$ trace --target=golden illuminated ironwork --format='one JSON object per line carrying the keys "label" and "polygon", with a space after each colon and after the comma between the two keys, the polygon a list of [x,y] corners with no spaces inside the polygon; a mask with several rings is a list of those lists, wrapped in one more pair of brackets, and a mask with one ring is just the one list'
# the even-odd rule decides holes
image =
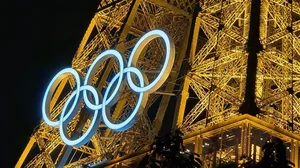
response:
{"label": "golden illuminated ironwork", "polygon": [[[79,148],[73,148],[71,154],[64,167],[71,167],[108,162],[104,164],[129,166],[147,150],[146,146],[152,142],[154,136],[158,134],[162,126],[169,103],[172,96],[176,96],[176,106],[173,127],[179,127],[186,135],[185,144],[191,144],[194,151],[201,154],[207,168],[227,160],[232,160],[238,162],[237,157],[243,155],[248,155],[255,159],[260,157],[261,141],[267,137],[274,136],[283,138],[285,142],[289,144],[289,158],[299,167],[300,103],[300,42],[299,38],[300,26],[300,1],[290,0],[260,0],[259,27],[259,42],[263,48],[257,53],[257,64],[256,68],[254,101],[259,113],[253,116],[247,115],[245,111],[241,111],[241,106],[245,103],[247,78],[247,70],[249,54],[249,35],[251,15],[251,6],[255,0],[206,0],[202,1],[190,0],[111,0],[101,2],[80,44],[72,62],[72,67],[85,74],[86,70],[98,54],[107,49],[115,48],[127,58],[136,42],[146,31],[158,28],[168,32],[175,43],[176,51],[176,57],[173,69],[166,83],[155,93],[150,95],[147,106],[140,114],[137,122],[133,128],[123,132],[112,131],[101,125],[89,143]],[[42,122],[34,133],[15,167],[52,167],[60,162],[61,157],[67,148],[61,140],[57,128],[51,128]],[[148,46],[138,64],[151,80],[160,68],[160,62],[164,54],[164,49],[161,40],[155,40]],[[52,118],[58,117],[66,100],[74,86],[73,78],[63,80],[52,99]],[[118,67],[114,60],[108,60],[99,70],[94,79],[94,83],[100,91],[106,87],[111,76],[118,71]],[[135,96],[127,89],[115,107],[112,115],[114,119],[121,120],[127,115],[135,104]],[[83,131],[89,126],[89,115],[83,109],[70,124],[70,131],[74,130],[80,120],[87,120]],[[35,143],[41,152],[30,158],[30,153]],[[209,146],[217,143],[218,148],[208,150]],[[261,136],[254,140],[252,134]],[[211,156],[214,160],[205,160]]]}
{"label": "golden illuminated ironwork", "polygon": [[[195,49],[191,50],[191,68],[186,77],[183,88],[182,97],[186,97],[184,101],[188,100],[187,99],[186,93],[190,87],[193,91],[193,97],[199,100],[195,104],[191,110],[187,111],[181,108],[177,124],[187,132],[199,129],[206,126],[216,124],[241,114],[240,107],[244,100],[245,95],[246,73],[248,53],[246,47],[247,47],[250,17],[250,11],[251,1],[206,1],[202,6],[202,10],[198,15],[199,23],[195,27],[199,27],[199,32],[193,36],[198,43],[193,43]],[[292,126],[288,123],[293,123],[293,132],[299,134],[300,127],[299,84],[299,58],[298,37],[299,31],[297,27],[299,21],[299,17],[298,13],[299,3],[294,1],[273,1],[261,0],[260,27],[260,41],[263,46],[263,50],[257,54],[258,58],[255,91],[255,101],[257,106],[260,110],[258,117],[281,128],[292,131]],[[181,106],[186,103],[181,101]]]}

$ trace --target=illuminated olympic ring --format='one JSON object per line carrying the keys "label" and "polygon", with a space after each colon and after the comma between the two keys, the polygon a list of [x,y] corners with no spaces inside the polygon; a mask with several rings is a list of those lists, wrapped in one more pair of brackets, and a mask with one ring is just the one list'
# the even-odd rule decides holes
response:
{"label": "illuminated olympic ring", "polygon": [[[121,54],[115,50],[108,50],[100,54],[93,62],[88,70],[84,82],[81,75],[75,70],[71,68],[66,68],[57,73],[51,81],[47,88],[43,99],[42,108],[42,113],[44,121],[50,126],[59,126],[59,130],[61,138],[67,145],[79,147],[87,143],[96,131],[101,121],[101,117],[99,117],[99,110],[101,109],[103,121],[108,128],[118,131],[123,131],[129,129],[135,122],[136,117],[139,110],[146,105],[148,98],[148,94],[157,90],[166,80],[172,68],[174,62],[175,52],[174,43],[168,38],[167,34],[160,30],[152,30],[144,35],[137,43],[133,49],[130,56],[126,67],[124,67],[124,60]],[[148,85],[148,81],[147,76],[140,71],[136,66],[139,56],[147,44],[152,40],[159,37],[163,38],[166,48],[166,54],[163,66],[157,77]],[[139,95],[136,105],[129,117],[125,121],[116,124],[112,122],[109,110],[109,107],[113,106],[117,101],[121,94],[124,86],[124,76],[125,72],[128,84],[131,89]],[[76,82],[76,89],[66,101],[60,116],[60,121],[54,121],[50,119],[50,101],[58,85],[63,79],[69,75],[73,75]],[[111,80],[104,93],[103,100],[100,93],[91,85],[93,78],[101,64],[107,59],[112,57],[116,59],[119,65],[119,71]],[[82,136],[76,139],[70,139],[70,137],[67,133],[67,124],[73,119],[80,107],[81,102],[83,101],[89,109],[94,110],[94,115],[91,121],[90,126]],[[132,78],[133,74],[137,76],[139,86],[136,85]]]}

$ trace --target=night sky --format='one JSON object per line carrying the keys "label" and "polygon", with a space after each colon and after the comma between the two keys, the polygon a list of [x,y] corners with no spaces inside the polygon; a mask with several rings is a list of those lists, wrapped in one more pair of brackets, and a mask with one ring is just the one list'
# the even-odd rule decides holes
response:
{"label": "night sky", "polygon": [[14,167],[26,146],[31,135],[34,129],[39,123],[41,119],[41,107],[42,97],[47,84],[56,73],[63,68],[71,66],[71,61],[89,24],[100,1],[93,0],[85,1],[87,0],[73,1],[69,0],[35,1],[18,1],[1,2],[1,65],[1,82],[2,86],[1,97],[1,104],[2,122],[2,132],[1,137],[4,141],[2,141],[2,149],[1,153],[4,154],[3,160],[0,167],[10,168]]}

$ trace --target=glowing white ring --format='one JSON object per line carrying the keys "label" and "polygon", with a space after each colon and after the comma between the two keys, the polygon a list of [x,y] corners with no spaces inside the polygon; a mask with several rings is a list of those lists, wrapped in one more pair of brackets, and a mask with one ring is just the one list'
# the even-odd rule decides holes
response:
{"label": "glowing white ring", "polygon": [[[117,88],[120,88],[123,78],[124,63],[123,58],[119,52],[115,50],[107,50],[100,54],[93,62],[87,72],[86,77],[84,81],[84,85],[91,85],[93,77],[95,74],[97,70],[96,68],[99,68],[101,63],[103,63],[105,59],[115,57],[119,63],[119,69],[120,77],[117,83]],[[84,101],[89,108],[93,110],[98,110],[98,109],[102,108],[103,104],[96,105],[91,103],[85,90],[83,92]],[[115,89],[111,95],[108,99],[110,100],[106,102],[111,102],[113,98],[117,95],[118,91],[118,90]],[[106,106],[107,104],[103,105]]]}
{"label": "glowing white ring", "polygon": [[[102,108],[102,117],[105,124],[108,127],[114,130],[119,131],[123,131],[129,129],[135,122],[134,118],[139,110],[141,106],[144,107],[148,99],[147,93],[139,92],[139,95],[137,103],[134,109],[130,115],[126,120],[121,123],[115,124],[110,121],[111,119],[109,111],[105,108]],[[144,85],[143,76],[141,72],[137,68],[133,67],[129,67],[124,69],[124,73],[134,73],[138,77],[141,87],[145,86]],[[110,82],[104,94],[103,101],[103,102],[101,103],[106,104],[106,101],[109,91],[111,88],[113,84],[120,75],[120,73],[119,73],[114,76],[114,77]]]}
{"label": "glowing white ring", "polygon": [[[96,131],[101,119],[99,116],[98,110],[102,109],[102,117],[104,122],[108,128],[118,131],[123,131],[129,129],[135,122],[135,118],[139,110],[146,105],[148,98],[148,94],[153,92],[160,87],[167,78],[172,68],[174,62],[175,50],[174,44],[162,30],[154,30],[145,34],[138,42],[131,54],[128,63],[128,67],[124,68],[124,62],[123,58],[119,52],[115,50],[108,50],[99,55],[94,61],[88,70],[83,86],[81,86],[82,78],[77,72],[77,71],[71,68],[67,68],[62,70],[54,76],[47,88],[43,99],[42,112],[43,117],[46,123],[51,126],[59,126],[60,133],[61,137],[66,144],[72,146],[76,146],[78,147],[87,143]],[[138,57],[145,46],[153,39],[158,37],[162,37],[166,46],[166,57],[165,62],[161,71],[155,80],[150,84],[146,86],[147,82],[147,77],[140,70],[135,67]],[[111,117],[106,108],[110,107],[116,103],[124,86],[123,83],[124,73],[127,73],[126,77],[130,88],[137,93],[139,93],[139,97],[135,108],[130,116],[126,120],[121,123],[115,124],[110,121]],[[49,115],[50,101],[53,94],[58,85],[67,75],[74,75],[76,82],[76,90],[71,95],[64,105],[59,121],[52,121]],[[104,60],[115,56],[119,63],[119,71],[111,81],[104,93],[104,97],[100,105],[101,95],[91,84],[92,78],[96,74],[96,69]],[[95,111],[90,127],[88,129],[81,137],[74,140],[69,138],[69,137],[66,133],[67,126],[76,114],[82,102],[84,100],[87,107]],[[133,72],[139,80],[140,86],[135,85],[132,80]],[[108,96],[113,85],[117,80],[117,84],[109,97]],[[89,97],[93,96],[95,104],[91,103]],[[69,109],[69,104],[74,98],[74,100]],[[83,99],[82,98],[81,91],[83,91]],[[87,94],[88,90],[91,94]]]}
{"label": "glowing white ring", "polygon": [[[73,92],[70,96],[68,100],[66,102],[61,114],[61,118],[59,122],[59,129],[60,135],[63,141],[68,145],[78,147],[83,145],[89,141],[92,137],[100,124],[101,118],[97,115],[99,115],[98,110],[96,110],[95,109],[93,118],[91,121],[90,126],[82,136],[74,140],[69,139],[68,137],[67,130],[67,126],[70,121],[75,117],[77,111],[71,111],[69,110],[66,116],[69,116],[65,118],[65,112],[67,109],[68,105],[73,98],[77,92]],[[86,85],[80,87],[80,91],[86,91],[86,90],[90,91],[95,99],[95,103],[98,104],[99,102],[98,94],[94,87]]]}
{"label": "glowing white ring", "polygon": [[45,94],[43,98],[42,107],[42,115],[45,122],[46,123],[50,126],[57,126],[59,125],[59,121],[53,121],[49,119],[50,117],[50,110],[49,112],[50,107],[50,103],[49,103],[52,97],[54,92],[58,85],[65,77],[69,75],[73,75],[77,84],[76,88],[76,94],[75,99],[70,110],[71,111],[73,111],[76,107],[77,103],[79,99],[80,93],[79,95],[80,85],[82,82],[82,78],[77,71],[71,68],[66,68],[57,73],[50,82],[46,90]]}
{"label": "glowing white ring", "polygon": [[162,68],[160,72],[156,78],[148,85],[144,87],[140,87],[136,86],[132,80],[130,73],[127,73],[127,75],[128,83],[131,89],[137,92],[142,92],[151,93],[155,91],[166,81],[174,63],[175,47],[173,42],[169,39],[167,34],[164,32],[160,30],[152,30],[143,36],[137,43],[133,49],[130,55],[128,62],[128,67],[131,67],[131,65],[136,66],[138,58],[145,47],[150,41],[156,38],[161,37],[162,37],[163,40],[166,46],[166,50],[165,60]]}

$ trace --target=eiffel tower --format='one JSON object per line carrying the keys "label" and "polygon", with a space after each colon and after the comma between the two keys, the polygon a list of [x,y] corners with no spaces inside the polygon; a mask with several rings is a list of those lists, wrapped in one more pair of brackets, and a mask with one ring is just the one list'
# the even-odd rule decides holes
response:
{"label": "eiffel tower", "polygon": [[[143,109],[138,113],[136,123],[126,131],[114,131],[104,125],[100,124],[96,132],[87,143],[79,147],[70,147],[61,140],[58,128],[49,126],[42,120],[38,127],[33,133],[24,151],[16,164],[16,168],[23,167],[31,168],[46,167],[134,167],[140,158],[148,151],[147,146],[153,142],[154,137],[171,128],[180,128],[184,135],[184,143],[188,149],[200,154],[205,167],[209,168],[228,161],[238,162],[240,157],[244,155],[248,156],[255,161],[259,161],[263,155],[261,149],[264,143],[273,137],[281,138],[287,147],[286,151],[290,161],[294,163],[296,168],[300,167],[300,39],[300,0],[142,0],[105,0],[100,3],[97,10],[88,27],[72,61],[72,67],[85,76],[88,68],[99,54],[108,49],[117,49],[127,60],[136,43],[144,34],[154,29],[160,29],[169,34],[175,45],[175,61],[169,76],[161,87],[149,96],[147,103]],[[150,81],[154,81],[162,66],[162,59],[166,52],[162,40],[156,39],[148,44],[146,49],[142,51],[136,66],[144,71]],[[60,83],[51,99],[50,110],[50,117],[54,119],[59,118],[66,102],[76,87],[76,83],[73,77],[66,77]],[[129,89],[125,88],[119,100],[113,108],[112,117],[116,122],[121,121],[129,115],[136,104],[137,96]],[[106,89],[112,77],[119,71],[119,67],[114,59],[107,59],[98,69],[92,83],[101,92]],[[82,109],[67,126],[70,134],[80,125],[83,132],[87,131],[92,118]]]}

